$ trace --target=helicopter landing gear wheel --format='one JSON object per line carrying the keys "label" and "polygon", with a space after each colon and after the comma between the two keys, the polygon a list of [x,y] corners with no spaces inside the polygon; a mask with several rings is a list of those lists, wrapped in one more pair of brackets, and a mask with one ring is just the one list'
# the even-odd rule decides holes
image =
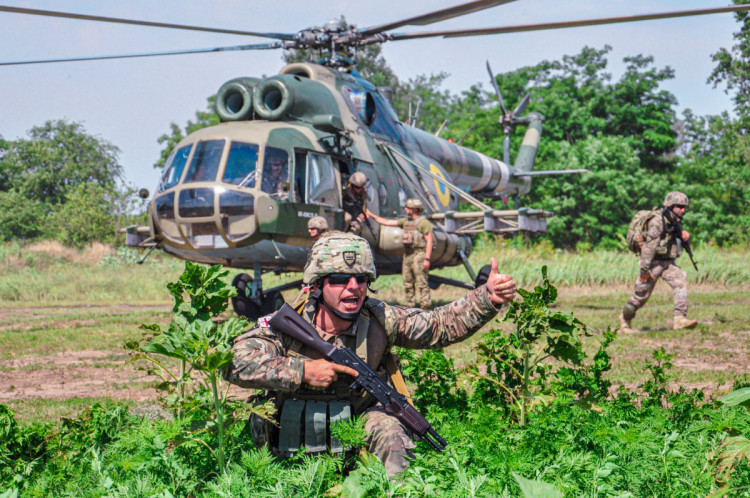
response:
{"label": "helicopter landing gear wheel", "polygon": [[277,291],[273,291],[264,295],[262,301],[262,305],[261,310],[264,315],[272,313],[276,311],[282,307],[285,302],[281,292]]}
{"label": "helicopter landing gear wheel", "polygon": [[491,265],[484,265],[477,274],[475,282],[475,289],[486,283],[488,279],[491,272]]}
{"label": "helicopter landing gear wheel", "polygon": [[261,308],[257,303],[247,296],[248,288],[252,286],[252,277],[244,273],[242,273],[235,276],[232,282],[237,291],[237,296],[231,298],[232,308],[238,316],[243,316],[252,321],[256,320],[262,315]]}

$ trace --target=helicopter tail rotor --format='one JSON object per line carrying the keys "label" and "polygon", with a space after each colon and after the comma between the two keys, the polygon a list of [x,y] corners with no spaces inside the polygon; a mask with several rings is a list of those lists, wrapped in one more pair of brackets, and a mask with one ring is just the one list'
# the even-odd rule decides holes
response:
{"label": "helicopter tail rotor", "polygon": [[516,125],[525,121],[520,117],[528,107],[530,96],[529,92],[524,96],[512,112],[509,112],[506,107],[495,76],[491,69],[489,61],[486,61],[486,66],[502,112],[498,122],[501,126],[504,134],[503,147],[503,159],[506,164],[510,164],[510,135]]}

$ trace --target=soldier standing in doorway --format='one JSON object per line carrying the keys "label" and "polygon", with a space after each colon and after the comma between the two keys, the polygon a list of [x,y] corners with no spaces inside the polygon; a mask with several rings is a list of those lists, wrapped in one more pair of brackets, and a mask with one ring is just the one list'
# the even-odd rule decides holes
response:
{"label": "soldier standing in doorway", "polygon": [[348,185],[343,192],[343,207],[345,219],[345,224],[344,231],[360,235],[363,230],[363,224],[367,223],[366,210],[367,194],[365,188],[367,179],[363,172],[355,172],[350,176]]}
{"label": "soldier standing in doorway", "polygon": [[406,298],[406,306],[413,307],[417,304],[415,295],[419,297],[420,306],[425,309],[429,309],[431,305],[430,292],[428,281],[431,254],[434,246],[433,235],[433,224],[422,215],[423,205],[419,199],[411,198],[406,201],[405,211],[408,217],[394,220],[383,218],[368,211],[367,214],[382,225],[391,226],[397,226],[403,228],[402,241],[404,248],[404,254],[402,266],[402,276],[404,281]]}
{"label": "soldier standing in doorway", "polygon": [[646,304],[659,278],[663,278],[672,287],[674,304],[673,330],[696,327],[697,320],[687,318],[688,304],[687,275],[675,262],[682,252],[683,244],[687,244],[690,237],[689,233],[682,229],[682,219],[689,203],[688,197],[682,192],[674,191],[667,194],[661,211],[656,210],[647,222],[644,241],[641,247],[639,260],[640,274],[635,284],[634,293],[624,307],[619,319],[621,333],[635,333],[631,325],[637,311]]}

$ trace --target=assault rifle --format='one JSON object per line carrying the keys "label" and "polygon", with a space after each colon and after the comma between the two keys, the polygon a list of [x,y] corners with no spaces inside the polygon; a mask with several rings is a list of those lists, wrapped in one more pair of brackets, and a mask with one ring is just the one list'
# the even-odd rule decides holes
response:
{"label": "assault rifle", "polygon": [[683,248],[688,255],[696,271],[698,271],[698,268],[693,256],[693,255],[689,242],[685,241],[680,238],[682,245]]}
{"label": "assault rifle", "polygon": [[436,451],[440,452],[444,450],[447,443],[435,430],[424,417],[407,401],[406,397],[387,384],[352,350],[348,348],[338,348],[322,339],[314,328],[299,315],[290,305],[285,303],[268,322],[273,329],[285,334],[322,354],[328,359],[337,364],[347,366],[357,371],[358,375],[350,388],[355,389],[358,385],[363,388],[382,404],[386,412],[394,416],[421,439],[429,443]]}
{"label": "assault rifle", "polygon": [[682,225],[681,220],[675,220],[674,216],[672,213],[671,208],[665,207],[662,211],[662,216],[670,221],[670,228],[665,231],[668,233],[672,233],[675,238],[678,239],[682,247],[688,255],[696,271],[698,271],[698,268],[693,256],[692,250],[688,241],[682,239]]}

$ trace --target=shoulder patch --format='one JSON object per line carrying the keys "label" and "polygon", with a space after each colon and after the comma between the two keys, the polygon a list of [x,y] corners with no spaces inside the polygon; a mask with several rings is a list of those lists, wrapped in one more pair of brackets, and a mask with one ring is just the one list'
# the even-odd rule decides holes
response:
{"label": "shoulder patch", "polygon": [[270,326],[269,323],[270,318],[274,315],[273,314],[269,314],[258,319],[257,324],[259,326],[267,328]]}

